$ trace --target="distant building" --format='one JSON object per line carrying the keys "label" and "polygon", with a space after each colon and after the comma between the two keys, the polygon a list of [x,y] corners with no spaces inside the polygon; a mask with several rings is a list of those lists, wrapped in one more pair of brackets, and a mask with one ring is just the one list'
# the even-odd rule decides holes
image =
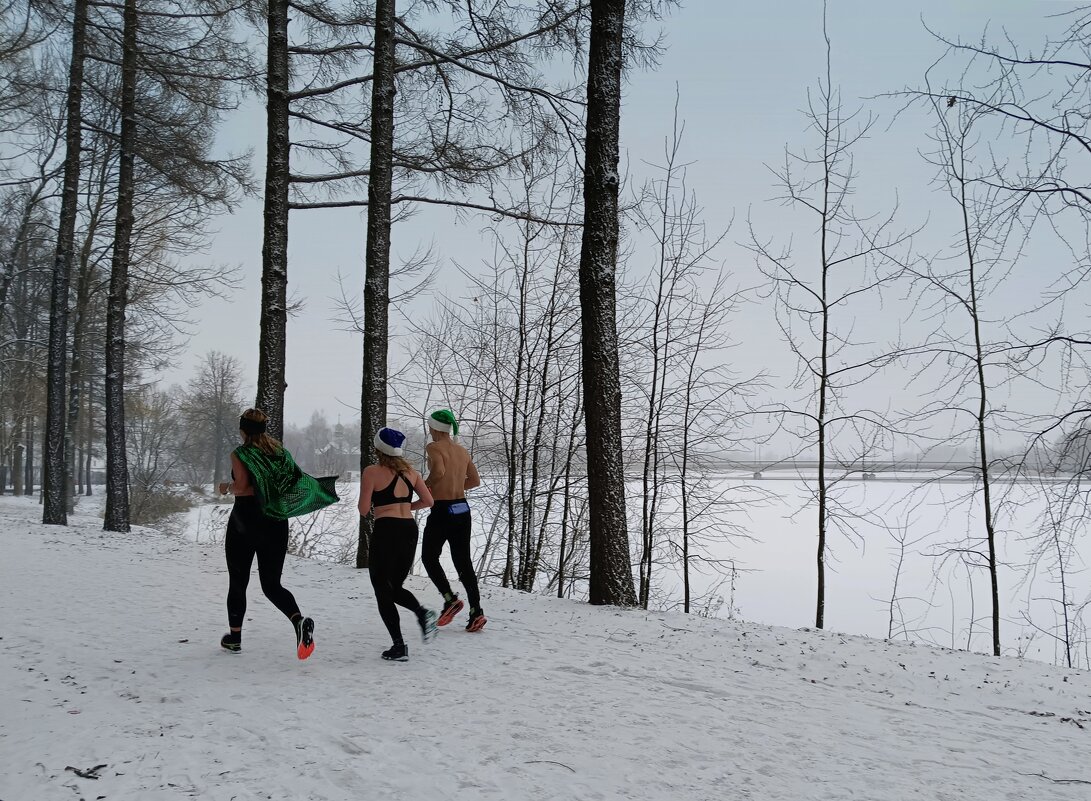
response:
{"label": "distant building", "polygon": [[312,472],[321,475],[339,475],[346,479],[350,473],[358,473],[360,461],[359,445],[348,441],[344,426],[339,422],[334,426],[331,441],[324,446],[316,450],[314,454]]}

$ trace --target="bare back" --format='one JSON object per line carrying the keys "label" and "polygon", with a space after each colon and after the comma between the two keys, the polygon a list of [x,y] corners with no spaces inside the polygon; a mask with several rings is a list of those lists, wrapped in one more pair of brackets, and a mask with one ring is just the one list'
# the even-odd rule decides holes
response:
{"label": "bare back", "polygon": [[464,499],[466,491],[480,485],[480,478],[468,450],[448,436],[438,438],[426,447],[429,472],[426,483],[437,501],[448,501]]}
{"label": "bare back", "polygon": [[[433,499],[429,490],[419,473],[414,470],[400,477],[391,469],[378,465],[369,465],[362,473],[358,509],[360,515],[365,516],[371,511],[376,519],[387,517],[411,518],[413,511],[429,508],[433,505]],[[395,501],[407,491],[408,487],[412,487],[419,497],[411,502],[400,503],[396,502],[373,507],[374,494],[385,489],[391,489]]]}

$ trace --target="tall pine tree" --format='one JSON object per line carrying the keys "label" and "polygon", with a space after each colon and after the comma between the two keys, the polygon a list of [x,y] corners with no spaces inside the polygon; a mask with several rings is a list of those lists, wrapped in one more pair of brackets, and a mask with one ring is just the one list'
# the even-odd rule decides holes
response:
{"label": "tall pine tree", "polygon": [[621,435],[621,400],[616,311],[616,267],[619,232],[618,206],[619,184],[619,141],[625,0],[592,0],[587,87],[584,193],[584,227],[579,273],[583,336],[583,374],[590,515],[590,603],[634,606],[636,602],[629,548],[625,504],[625,482]]}

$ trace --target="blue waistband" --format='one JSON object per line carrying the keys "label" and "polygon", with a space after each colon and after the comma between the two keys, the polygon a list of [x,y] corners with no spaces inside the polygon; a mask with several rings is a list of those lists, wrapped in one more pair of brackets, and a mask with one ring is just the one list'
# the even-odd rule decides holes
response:
{"label": "blue waistband", "polygon": [[471,510],[468,502],[464,499],[459,499],[455,500],[434,500],[433,511],[441,512],[449,514],[462,514],[467,513]]}

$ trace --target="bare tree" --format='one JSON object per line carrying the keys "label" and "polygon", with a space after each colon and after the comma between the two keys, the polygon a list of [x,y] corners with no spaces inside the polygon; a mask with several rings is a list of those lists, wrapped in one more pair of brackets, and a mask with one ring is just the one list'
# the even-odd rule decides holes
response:
{"label": "bare tree", "polygon": [[65,135],[63,119],[56,117],[43,97],[31,120],[33,161],[32,177],[22,182],[18,190],[6,198],[6,218],[19,220],[8,237],[8,245],[0,256],[0,317],[3,316],[11,283],[15,276],[18,257],[28,238],[34,233],[36,218],[56,190],[57,167],[56,156]]}
{"label": "bare tree", "polygon": [[[870,409],[846,409],[845,394],[894,360],[894,347],[876,351],[853,335],[858,304],[871,303],[899,276],[911,235],[895,230],[895,212],[879,218],[857,213],[851,204],[856,176],[852,158],[853,148],[867,136],[872,120],[845,110],[832,80],[832,47],[823,16],[825,74],[815,94],[808,92],[807,118],[816,143],[813,151],[786,152],[784,166],[774,172],[784,192],[783,204],[802,214],[801,223],[817,234],[813,242],[814,252],[805,264],[798,263],[791,245],[778,249],[759,237],[750,225],[750,247],[769,281],[781,330],[800,366],[794,387],[804,392],[802,405],[774,404],[770,412],[780,425],[803,426],[797,431],[801,450],[813,453],[818,462],[813,497],[816,508],[816,628],[825,627],[826,567],[832,533],[857,538],[856,528],[864,512],[841,505],[835,490],[890,427],[887,421]],[[839,463],[848,472],[837,477],[831,469]]]}
{"label": "bare tree", "polygon": [[241,364],[235,358],[216,351],[209,351],[202,360],[198,372],[189,382],[179,404],[179,412],[186,428],[190,433],[190,442],[195,446],[192,460],[201,484],[207,484],[210,479],[214,487],[226,478],[226,457],[238,441],[238,416],[244,405]]}
{"label": "bare tree", "polygon": [[4,439],[3,454],[9,461],[15,494],[33,494],[37,464],[35,457],[38,426],[36,422],[44,399],[44,375],[42,355],[46,348],[45,333],[48,329],[52,269],[55,253],[48,252],[57,234],[44,210],[40,210],[33,215],[20,244],[14,250],[11,301],[0,318],[0,402],[11,421],[10,437]]}
{"label": "bare tree", "polygon": [[1036,622],[1028,602],[1028,609],[1022,613],[1025,623],[1037,632],[1045,635],[1061,649],[1062,657],[1059,662],[1070,668],[1079,667],[1078,642],[1083,606],[1076,602],[1072,586],[1078,552],[1076,546],[1079,525],[1082,515],[1069,508],[1073,500],[1065,481],[1059,484],[1042,477],[1040,489],[1046,500],[1044,518],[1040,530],[1024,537],[1032,545],[1031,562],[1032,568],[1025,579],[1027,586],[1033,589],[1036,570],[1043,566],[1055,584],[1057,595],[1033,600],[1046,600],[1053,608],[1056,624],[1048,629]]}
{"label": "bare tree", "polygon": [[938,293],[945,327],[958,315],[965,315],[969,336],[963,341],[946,335],[936,350],[924,349],[950,364],[956,378],[946,386],[965,387],[971,401],[967,407],[943,399],[934,404],[933,411],[958,410],[971,417],[976,459],[975,472],[980,488],[983,507],[983,560],[972,558],[979,553],[975,548],[961,555],[972,564],[985,564],[990,582],[992,649],[995,656],[1001,652],[996,493],[994,486],[997,464],[988,442],[997,422],[997,412],[989,400],[997,379],[990,374],[996,366],[996,346],[989,341],[986,329],[992,322],[986,313],[989,288],[1002,280],[1011,262],[1006,262],[1009,234],[1018,221],[1018,207],[1004,201],[1003,193],[977,179],[972,151],[977,133],[975,126],[983,115],[971,107],[945,109],[936,101],[932,102],[937,120],[937,150],[931,160],[940,171],[940,178],[954,204],[961,229],[956,261],[949,266],[946,261],[932,260],[915,276]]}
{"label": "bare tree", "polygon": [[[483,513],[484,539],[478,550],[479,575],[525,591],[561,591],[577,596],[585,592],[582,539],[575,528],[584,484],[581,474],[583,435],[580,375],[579,308],[575,288],[578,229],[539,221],[510,219],[495,222],[486,230],[493,254],[483,275],[466,271],[465,297],[447,297],[431,318],[422,323],[406,320],[418,345],[404,368],[394,371],[399,405],[416,410],[423,422],[429,409],[442,404],[458,410],[467,427],[466,443],[486,480],[478,495],[482,510],[496,509],[492,516]],[[506,206],[538,209],[540,216],[563,219],[572,209],[580,186],[560,154],[539,153],[525,157],[520,182],[498,199]]]}
{"label": "bare tree", "polygon": [[171,477],[175,474],[180,454],[185,450],[185,441],[178,441],[191,433],[177,426],[178,400],[180,393],[176,387],[166,392],[153,385],[130,385],[126,398],[126,445],[129,450],[126,461],[130,472],[131,490],[131,521],[138,524],[154,524],[172,514],[189,508],[190,504],[183,491],[175,487]]}
{"label": "bare tree", "polygon": [[693,579],[698,571],[730,571],[732,563],[710,553],[741,532],[726,523],[724,509],[761,495],[750,485],[729,486],[717,476],[716,452],[743,438],[741,411],[761,377],[739,380],[728,367],[729,318],[742,294],[727,290],[727,277],[717,266],[714,255],[726,232],[708,232],[696,195],[688,186],[688,164],[683,161],[684,124],[679,117],[676,97],[673,127],[665,142],[662,162],[651,164],[655,177],[645,184],[629,212],[636,230],[648,233],[654,255],[649,277],[622,292],[623,316],[631,322],[622,329],[624,415],[635,422],[630,450],[641,468],[641,531],[638,603],[646,609],[655,601],[664,607],[679,602],[672,590],[678,576],[682,577],[681,607],[688,613],[696,604]]}
{"label": "bare tree", "polygon": [[[1088,100],[1091,70],[1086,58],[1091,8],[1083,6],[1054,16],[1065,28],[1038,47],[1024,47],[1013,36],[994,41],[987,34],[971,44],[934,34],[949,50],[930,71],[926,89],[914,95],[928,100],[929,109],[942,110],[949,138],[964,149],[975,143],[964,136],[971,125],[975,138],[1013,143],[1012,156],[1002,158],[982,144],[977,162],[967,158],[963,178],[971,187],[969,228],[985,231],[988,239],[985,258],[978,257],[980,273],[996,271],[994,262],[1005,225],[1019,225],[1007,258],[1015,259],[1028,240],[1036,243],[1049,234],[1067,256],[1040,273],[1043,283],[1040,300],[1007,320],[997,341],[985,343],[983,361],[990,374],[1005,371],[1052,390],[1056,407],[1031,413],[1022,409],[1029,444],[1019,460],[1001,465],[1009,474],[1056,470],[1066,461],[1066,438],[1081,429],[1089,413],[1091,329],[1068,312],[1077,303],[1086,302],[1087,278],[1091,271],[1091,195],[1083,172],[1091,147],[1091,104]],[[1042,486],[1039,503],[1050,508],[1032,551],[1031,571],[1049,554],[1056,570],[1064,571],[1059,532],[1088,519],[1083,474],[1077,470],[1070,479]],[[942,69],[952,78],[936,87],[930,77]],[[1063,592],[1059,609],[1068,624],[1069,602]],[[989,408],[988,413],[993,426],[1004,410]],[[998,646],[998,618],[994,610],[994,652]],[[1072,520],[1055,517],[1055,509],[1074,516]],[[1046,312],[1056,315],[1052,322],[1041,321]],[[1031,623],[1039,633],[1047,629]],[[1027,323],[1020,332],[1015,323]]]}

